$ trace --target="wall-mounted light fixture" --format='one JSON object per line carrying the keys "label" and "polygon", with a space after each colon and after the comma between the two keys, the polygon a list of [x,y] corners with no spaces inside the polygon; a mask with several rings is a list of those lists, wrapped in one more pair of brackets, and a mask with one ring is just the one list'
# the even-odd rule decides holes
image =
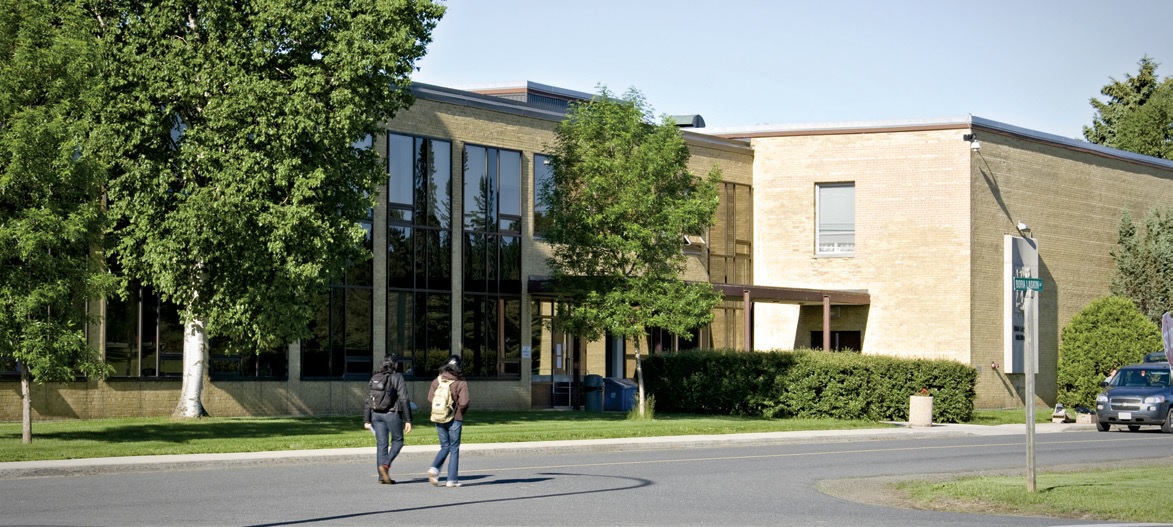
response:
{"label": "wall-mounted light fixture", "polygon": [[975,134],[971,133],[963,135],[963,140],[970,142],[970,146],[971,150],[976,151],[981,150],[981,145]]}
{"label": "wall-mounted light fixture", "polygon": [[1017,230],[1022,234],[1029,237],[1031,233],[1031,228],[1025,223],[1019,220],[1016,225]]}

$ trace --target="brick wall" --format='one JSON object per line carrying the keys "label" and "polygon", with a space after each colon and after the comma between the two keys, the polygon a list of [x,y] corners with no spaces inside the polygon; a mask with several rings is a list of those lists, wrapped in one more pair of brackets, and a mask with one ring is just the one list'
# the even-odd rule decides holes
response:
{"label": "brick wall", "polygon": [[1003,361],[1003,307],[1002,246],[1004,234],[1018,235],[1015,225],[1019,220],[1028,224],[1037,243],[1044,290],[1038,297],[1039,317],[1039,370],[1035,386],[1040,402],[1054,405],[1057,388],[1055,380],[1061,329],[1094,299],[1107,295],[1115,266],[1111,253],[1116,247],[1118,226],[1124,210],[1131,210],[1134,220],[1142,220],[1153,206],[1173,204],[1173,170],[1166,170],[986,130],[979,130],[982,147],[973,157],[971,177],[973,190],[972,279],[972,363],[981,367],[977,398],[984,406],[1011,407],[1022,405],[1023,374],[1006,374],[989,366]]}
{"label": "brick wall", "polygon": [[[915,132],[759,138],[752,141],[755,151],[754,184],[754,275],[759,285],[811,288],[868,290],[872,303],[868,314],[832,321],[832,330],[863,331],[863,352],[968,361],[969,335],[969,215],[968,146],[957,131],[923,131]],[[816,184],[850,182],[855,184],[856,253],[850,257],[823,257],[814,255]],[[756,329],[773,327],[775,331],[756,331],[755,348],[788,348],[805,345],[810,331],[823,329],[820,316],[783,316],[779,310],[762,310],[755,319]],[[789,329],[776,330],[784,322]]]}
{"label": "brick wall", "polygon": [[[1140,220],[1151,207],[1173,203],[1173,171],[980,128],[981,151],[973,152],[961,136],[970,129],[755,138],[755,275],[758,285],[868,290],[872,302],[864,314],[831,321],[833,330],[862,330],[864,353],[952,359],[978,367],[977,407],[1021,407],[1024,376],[990,368],[1003,360],[1003,237],[1018,234],[1014,224],[1026,221],[1038,243],[1045,289],[1039,300],[1040,371],[1036,381],[1037,403],[1053,405],[1060,329],[1093,299],[1106,295],[1115,266],[1110,253],[1115,248],[1118,224],[1124,209]],[[815,257],[815,184],[853,181],[856,192],[856,251],[853,257]],[[810,331],[822,329],[821,311],[804,307],[796,318],[791,308],[760,309],[755,318],[755,346],[760,349],[802,347]]]}
{"label": "brick wall", "polygon": [[[216,417],[268,416],[347,415],[360,416],[367,383],[359,381],[213,381],[205,384],[202,400],[209,415]],[[180,383],[178,379],[149,380],[118,379],[106,381],[32,385],[33,420],[73,418],[92,419],[96,418],[170,416],[178,403]],[[473,410],[524,410],[530,407],[530,386],[516,381],[473,380],[469,382]],[[17,421],[21,419],[21,403],[19,382],[0,381],[0,421]],[[427,391],[431,381],[408,381],[411,400],[425,413]],[[426,414],[417,414],[416,420],[427,420]]]}

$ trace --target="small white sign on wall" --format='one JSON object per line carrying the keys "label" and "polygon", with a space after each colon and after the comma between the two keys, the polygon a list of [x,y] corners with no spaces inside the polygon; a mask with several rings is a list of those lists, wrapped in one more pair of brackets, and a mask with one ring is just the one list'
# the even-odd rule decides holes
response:
{"label": "small white sign on wall", "polygon": [[521,351],[521,359],[531,359],[532,350],[531,346],[525,345],[527,346],[522,346]]}

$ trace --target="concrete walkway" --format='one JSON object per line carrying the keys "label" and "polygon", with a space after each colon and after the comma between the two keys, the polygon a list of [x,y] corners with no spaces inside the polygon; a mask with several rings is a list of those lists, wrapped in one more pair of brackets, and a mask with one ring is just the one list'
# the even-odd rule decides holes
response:
{"label": "concrete walkway", "polygon": [[[910,427],[905,423],[892,423],[892,428],[751,433],[527,442],[461,444],[461,457],[538,452],[595,452],[737,445],[741,446],[752,445],[945,437],[1006,435],[1026,435],[1025,424],[1000,425],[936,424],[930,427]],[[325,462],[369,462],[374,455],[374,445],[367,447],[334,449],[143,456],[14,462],[0,463],[0,479],[170,470],[179,468],[214,467],[237,465]],[[1067,431],[1095,431],[1095,424],[1053,423],[1038,423],[1035,427],[1035,434],[1061,433]],[[409,445],[401,451],[400,456],[435,455],[437,445]],[[431,431],[429,426],[419,431]]]}

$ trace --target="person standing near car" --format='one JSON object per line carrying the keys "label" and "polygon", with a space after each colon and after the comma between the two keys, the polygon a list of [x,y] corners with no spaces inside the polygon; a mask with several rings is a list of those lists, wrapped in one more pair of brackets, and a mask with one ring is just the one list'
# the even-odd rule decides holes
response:
{"label": "person standing near car", "polygon": [[[377,455],[377,470],[380,484],[394,484],[395,482],[390,476],[390,466],[402,449],[404,442],[404,434],[410,433],[412,426],[412,418],[411,405],[405,382],[401,374],[396,371],[398,362],[396,354],[387,354],[382,363],[371,379],[372,393],[364,404],[364,428],[373,431],[376,439]],[[375,385],[378,381],[386,384],[381,388],[389,394],[394,393],[394,401],[389,409],[375,408],[379,403],[372,399],[376,397]]]}
{"label": "person standing near car", "polygon": [[439,486],[439,468],[448,460],[446,487],[461,487],[458,477],[460,445],[464,414],[469,406],[470,400],[467,382],[461,374],[461,358],[453,354],[441,368],[438,376],[431,384],[428,395],[428,400],[432,407],[431,419],[435,424],[440,445],[440,449],[426,473],[429,481],[433,486]]}

